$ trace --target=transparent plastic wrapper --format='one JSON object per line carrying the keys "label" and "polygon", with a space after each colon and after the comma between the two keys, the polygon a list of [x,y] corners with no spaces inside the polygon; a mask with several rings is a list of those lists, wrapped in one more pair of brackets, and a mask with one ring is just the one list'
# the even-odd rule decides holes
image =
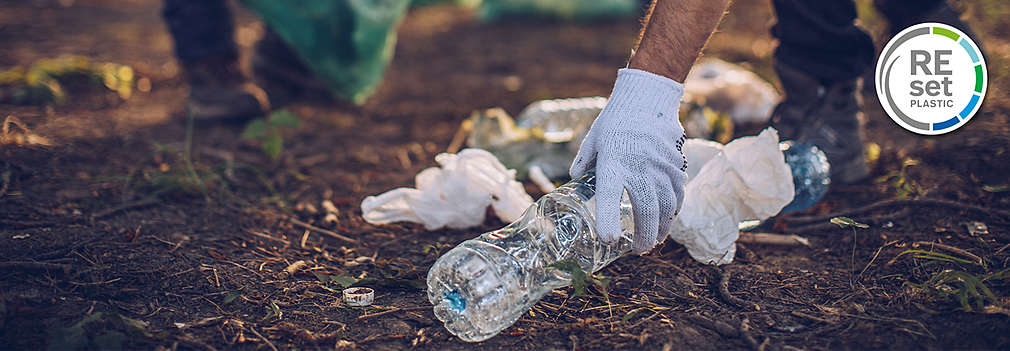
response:
{"label": "transparent plastic wrapper", "polygon": [[432,167],[424,170],[415,177],[416,188],[398,188],[376,196],[369,196],[363,200],[361,206],[364,220],[373,224],[384,224],[402,221],[421,223],[429,230],[445,227],[456,228],[467,228],[483,224],[487,207],[491,206],[496,214],[502,221],[509,222],[516,220],[533,201],[519,182],[515,180],[515,171],[506,168],[488,151],[477,149],[466,149],[456,154],[441,153],[435,158],[441,167]]}
{"label": "transparent plastic wrapper", "polygon": [[739,235],[740,222],[748,220],[761,220],[775,215],[794,198],[794,187],[792,173],[780,150],[777,131],[768,127],[757,136],[741,137],[723,146],[716,143],[692,139],[685,142],[684,151],[688,161],[688,178],[683,205],[672,226],[670,238],[684,245],[691,256],[702,263],[719,265],[732,262],[735,254],[735,242]]}
{"label": "transparent plastic wrapper", "polygon": [[434,305],[434,313],[450,332],[465,341],[476,342],[488,339],[511,325],[551,290],[572,284],[570,274],[550,265],[567,260],[575,262],[585,273],[595,272],[630,251],[632,234],[634,226],[629,198],[625,192],[620,212],[622,235],[614,244],[603,244],[595,230],[595,175],[587,174],[559,187],[530,206],[520,219],[498,230],[488,232],[464,242],[442,255],[429,270],[427,280],[429,301]]}
{"label": "transparent plastic wrapper", "polygon": [[[684,83],[684,100],[700,108],[706,107],[720,114],[728,114],[733,124],[739,125],[750,124],[762,124],[767,122],[780,97],[774,87],[754,73],[737,65],[716,59],[705,59],[696,64],[689,73]],[[699,132],[688,137],[710,137],[703,134],[704,126],[699,124],[696,128]],[[718,120],[709,116],[705,121],[713,124],[711,128],[717,127]],[[685,113],[691,113],[689,108]],[[698,120],[697,116],[691,118]]]}

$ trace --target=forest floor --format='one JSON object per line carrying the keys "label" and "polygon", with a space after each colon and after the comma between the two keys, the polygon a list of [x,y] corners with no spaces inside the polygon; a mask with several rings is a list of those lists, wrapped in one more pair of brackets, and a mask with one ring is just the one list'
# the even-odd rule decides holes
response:
{"label": "forest floor", "polygon": [[[98,89],[70,91],[64,103],[43,106],[0,105],[7,135],[0,153],[0,349],[82,348],[177,349],[502,349],[561,350],[660,349],[1004,349],[1010,347],[1010,190],[1010,96],[1010,5],[997,1],[954,1],[984,43],[991,82],[983,108],[966,127],[943,137],[924,137],[905,132],[884,115],[871,89],[866,91],[867,140],[880,148],[869,180],[833,188],[822,204],[805,212],[775,218],[762,228],[809,237],[809,248],[739,244],[735,263],[718,268],[696,263],[681,246],[671,242],[644,256],[625,256],[599,272],[610,284],[573,297],[569,288],[555,290],[502,334],[475,345],[450,335],[433,314],[424,289],[425,273],[440,253],[462,241],[505,224],[493,218],[471,230],[427,230],[415,224],[373,225],[363,222],[359,205],[364,197],[413,183],[414,174],[434,164],[434,155],[446,150],[463,120],[475,109],[499,106],[514,114],[535,100],[607,94],[636,37],[639,23],[632,19],[576,23],[532,19],[485,24],[476,20],[472,11],[443,5],[412,9],[400,27],[395,57],[377,94],[362,106],[302,100],[286,107],[301,123],[283,132],[284,145],[276,159],[266,156],[259,141],[239,138],[243,125],[187,126],[182,107],[187,91],[160,16],[161,1],[148,0],[0,1],[0,69],[67,54],[132,66],[142,87],[125,100]],[[770,2],[737,0],[704,54],[744,65],[773,82]],[[238,11],[236,36],[245,57],[264,27],[251,14]],[[349,282],[376,289],[375,304],[364,308],[343,305],[339,291]],[[866,0],[859,2],[863,25],[879,40],[886,40],[887,26]],[[841,228],[827,221],[836,216],[848,216],[869,228]],[[283,271],[300,260],[307,264],[292,274]],[[328,221],[323,201],[336,205]]]}

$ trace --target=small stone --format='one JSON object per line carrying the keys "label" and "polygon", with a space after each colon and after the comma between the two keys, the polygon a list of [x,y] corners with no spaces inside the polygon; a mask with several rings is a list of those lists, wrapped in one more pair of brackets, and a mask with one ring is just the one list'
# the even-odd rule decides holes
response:
{"label": "small stone", "polygon": [[409,324],[401,320],[389,320],[385,322],[385,327],[388,332],[392,334],[401,335],[412,335],[415,333],[413,327]]}

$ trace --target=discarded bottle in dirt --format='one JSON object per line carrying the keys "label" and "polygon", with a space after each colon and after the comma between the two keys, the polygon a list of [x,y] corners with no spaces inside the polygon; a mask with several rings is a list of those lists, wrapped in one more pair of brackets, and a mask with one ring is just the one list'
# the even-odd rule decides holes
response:
{"label": "discarded bottle in dirt", "polygon": [[830,165],[825,154],[815,145],[802,142],[787,141],[780,143],[780,147],[785,157],[785,162],[791,168],[795,192],[794,198],[780,213],[785,213],[807,209],[818,203],[826,193],[830,185]]}
{"label": "discarded bottle in dirt", "polygon": [[572,260],[586,273],[595,272],[630,251],[634,227],[630,203],[626,192],[622,200],[621,213],[622,234],[618,242],[608,245],[599,240],[595,227],[595,175],[587,174],[559,187],[541,198],[527,210],[519,220],[500,229],[486,233],[462,243],[439,258],[429,271],[427,279],[429,301],[434,305],[434,313],[450,332],[467,342],[478,342],[488,339],[511,325],[551,290],[571,284],[570,274],[550,266],[560,261]]}
{"label": "discarded bottle in dirt", "polygon": [[606,104],[607,99],[602,97],[583,97],[566,99],[544,100],[535,102],[526,107],[515,120],[500,108],[475,111],[467,121],[473,128],[467,142],[469,146],[484,149],[491,152],[508,168],[516,169],[520,177],[525,177],[530,169],[536,165],[548,178],[555,179],[566,178],[571,163],[577,153],[583,139],[595,119]]}
{"label": "discarded bottle in dirt", "polygon": [[607,103],[607,98],[599,96],[589,97],[543,100],[532,103],[522,110],[516,120],[517,126],[527,128],[538,128],[543,132],[543,136],[546,141],[554,143],[560,143],[576,141],[572,149],[577,152],[582,140],[592,124]]}

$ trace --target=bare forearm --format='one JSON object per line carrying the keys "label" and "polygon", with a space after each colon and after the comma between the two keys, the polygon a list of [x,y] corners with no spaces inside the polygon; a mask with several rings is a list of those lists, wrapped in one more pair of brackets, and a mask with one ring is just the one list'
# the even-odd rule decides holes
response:
{"label": "bare forearm", "polygon": [[683,82],[702,49],[717,26],[731,0],[654,0],[651,11],[651,16],[647,16],[640,42],[629,64],[629,68],[639,69],[664,76],[678,82]]}

